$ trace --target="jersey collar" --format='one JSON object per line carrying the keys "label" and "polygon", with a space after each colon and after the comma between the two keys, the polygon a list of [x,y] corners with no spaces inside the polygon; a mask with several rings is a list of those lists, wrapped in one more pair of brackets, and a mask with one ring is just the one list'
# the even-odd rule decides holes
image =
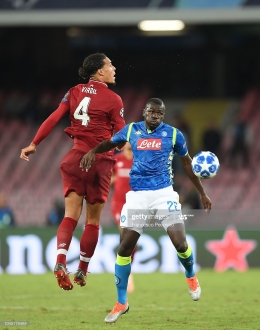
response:
{"label": "jersey collar", "polygon": [[98,83],[106,86],[107,88],[108,86],[106,83],[98,81],[99,80],[95,80],[90,78],[89,81],[89,82],[94,83]]}
{"label": "jersey collar", "polygon": [[156,129],[152,130],[147,129],[144,121],[142,122],[143,128],[148,134],[150,134],[157,131],[158,130],[162,128],[160,127],[162,127],[164,123],[162,121],[160,124]]}

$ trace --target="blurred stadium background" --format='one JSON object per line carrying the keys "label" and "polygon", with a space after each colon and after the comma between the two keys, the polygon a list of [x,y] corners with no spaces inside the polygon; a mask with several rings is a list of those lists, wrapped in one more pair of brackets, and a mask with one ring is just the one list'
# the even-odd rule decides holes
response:
{"label": "blurred stadium background", "polygon": [[[18,233],[21,227],[24,235],[31,232],[31,227],[46,227],[48,215],[63,196],[59,165],[62,155],[72,146],[72,141],[62,131],[69,123],[65,118],[41,144],[29,163],[21,161],[19,157],[21,148],[29,144],[40,124],[58,105],[62,97],[70,87],[80,82],[77,72],[87,54],[99,51],[106,53],[116,67],[117,84],[113,89],[120,94],[124,102],[126,122],[142,120],[141,114],[147,98],[158,97],[164,100],[167,108],[166,122],[180,128],[187,136],[191,156],[205,148],[204,134],[208,129],[219,136],[220,143],[216,152],[222,164],[217,178],[202,181],[212,201],[214,210],[210,221],[195,219],[187,221],[188,228],[212,230],[217,227],[220,231],[218,238],[223,237],[223,231],[231,225],[238,229],[252,229],[255,241],[260,240],[258,212],[260,179],[260,141],[259,137],[260,117],[260,0],[138,0],[133,1],[77,0],[72,1],[42,0],[0,0],[0,192],[6,196],[8,204],[14,213],[15,228],[0,229],[1,236],[8,229],[8,235]],[[176,176],[175,188],[179,193],[185,210],[199,209],[198,197],[183,175],[179,163],[175,160]],[[184,29],[176,31],[141,31],[138,26],[141,20],[181,20],[184,24]],[[240,153],[233,157],[231,151],[241,119],[244,125],[241,132],[248,154],[241,148]],[[102,215],[102,226],[109,228],[114,225],[108,202]],[[255,249],[255,259],[250,260],[254,266],[259,265],[259,252]],[[2,244],[6,245],[7,232],[2,237]],[[3,270],[8,262],[2,264]]]}

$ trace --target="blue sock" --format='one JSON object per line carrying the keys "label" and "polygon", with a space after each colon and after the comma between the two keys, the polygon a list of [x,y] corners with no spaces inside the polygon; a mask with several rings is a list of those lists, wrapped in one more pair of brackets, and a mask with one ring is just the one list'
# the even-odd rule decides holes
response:
{"label": "blue sock", "polygon": [[115,267],[115,282],[117,290],[118,300],[119,303],[124,304],[127,302],[127,292],[128,278],[130,274],[131,270],[131,256],[129,257],[122,257],[118,255],[117,256]]}
{"label": "blue sock", "polygon": [[187,278],[190,278],[194,276],[195,274],[193,267],[194,263],[193,254],[190,246],[188,244],[188,249],[183,253],[177,253],[178,258],[184,267],[185,269],[185,274]]}

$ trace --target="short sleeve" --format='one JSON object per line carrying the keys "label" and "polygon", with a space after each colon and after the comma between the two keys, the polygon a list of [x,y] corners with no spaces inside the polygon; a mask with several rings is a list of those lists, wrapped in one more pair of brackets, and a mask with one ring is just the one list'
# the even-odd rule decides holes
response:
{"label": "short sleeve", "polygon": [[128,133],[129,124],[127,125],[119,131],[111,138],[112,142],[117,143],[115,144],[119,144],[122,143],[127,142],[127,131]]}
{"label": "short sleeve", "polygon": [[177,129],[176,142],[174,148],[175,152],[181,157],[184,157],[188,152],[186,141],[184,136],[181,132],[181,131]]}

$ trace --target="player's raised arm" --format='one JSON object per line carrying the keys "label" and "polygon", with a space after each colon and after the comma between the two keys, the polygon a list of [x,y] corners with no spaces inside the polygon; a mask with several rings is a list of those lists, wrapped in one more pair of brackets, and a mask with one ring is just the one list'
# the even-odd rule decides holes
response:
{"label": "player's raised arm", "polygon": [[54,127],[60,120],[68,111],[69,109],[67,105],[68,104],[61,103],[57,109],[43,122],[37,132],[30,145],[26,147],[21,150],[20,158],[24,160],[29,161],[29,155],[35,153],[36,151],[36,146],[39,145],[42,140],[51,132]]}
{"label": "player's raised arm", "polygon": [[193,172],[191,166],[191,162],[192,160],[189,154],[187,153],[184,157],[180,157],[182,165],[188,176],[195,186],[200,194],[200,198],[204,208],[206,212],[210,212],[212,203],[210,199],[206,194],[202,185],[201,181]]}
{"label": "player's raised arm", "polygon": [[92,149],[86,154],[82,157],[80,164],[80,169],[81,167],[83,171],[85,169],[87,172],[95,160],[95,156],[97,153],[101,153],[109,151],[119,145],[120,143],[111,142],[113,141],[109,139],[103,141],[96,147]]}

